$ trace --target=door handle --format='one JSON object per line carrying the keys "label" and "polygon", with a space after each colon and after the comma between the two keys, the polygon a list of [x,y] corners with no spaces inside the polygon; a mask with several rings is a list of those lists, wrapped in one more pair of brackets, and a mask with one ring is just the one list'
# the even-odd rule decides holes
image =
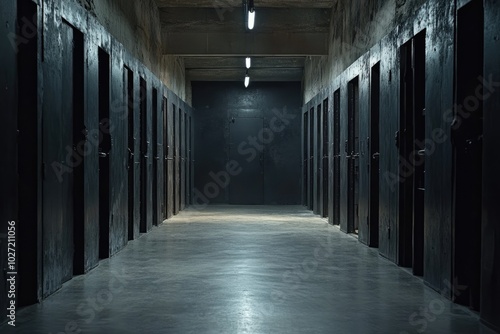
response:
{"label": "door handle", "polygon": [[425,156],[426,155],[426,151],[424,148],[423,150],[419,150],[418,153],[419,156]]}
{"label": "door handle", "polygon": [[381,153],[377,152],[372,155],[372,159],[375,160],[379,158],[380,154]]}
{"label": "door handle", "polygon": [[101,158],[105,158],[109,155],[107,153],[103,152],[99,152],[99,157]]}

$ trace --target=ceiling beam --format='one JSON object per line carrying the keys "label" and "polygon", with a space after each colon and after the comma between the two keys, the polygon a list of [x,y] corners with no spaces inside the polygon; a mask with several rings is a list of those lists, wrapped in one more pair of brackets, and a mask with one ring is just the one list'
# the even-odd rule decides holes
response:
{"label": "ceiling beam", "polygon": [[[222,69],[226,68],[228,69],[241,68],[245,66],[245,59],[244,55],[239,57],[184,57],[185,69]],[[251,69],[258,68],[303,68],[305,63],[305,57],[253,57]]]}
{"label": "ceiling beam", "polygon": [[[165,8],[160,11],[160,19],[162,23],[163,32],[245,32],[245,16],[242,10],[236,10],[229,11],[223,14],[213,9],[205,8]],[[263,8],[258,11],[254,33],[259,33],[280,31],[295,32],[329,32],[330,26],[331,10],[308,8],[297,9],[271,8]]]}
{"label": "ceiling beam", "polygon": [[[187,78],[192,81],[241,81],[243,85],[246,69],[238,68],[240,69],[187,69],[186,74]],[[249,73],[252,81],[302,81],[303,77],[303,69],[299,68],[287,69],[272,68],[264,69],[251,69]]]}
{"label": "ceiling beam", "polygon": [[328,54],[328,45],[329,33],[293,33],[285,32],[263,33],[213,33],[209,32],[205,33],[174,33],[162,32],[162,45],[164,54],[184,56],[210,55],[215,56],[239,55],[242,56],[250,55],[277,56],[281,55],[296,56],[316,56]]}
{"label": "ceiling beam", "polygon": [[[242,0],[155,0],[159,8],[171,7],[175,7],[220,8],[242,8]],[[307,8],[332,8],[338,0],[256,0],[255,3],[256,8]]]}

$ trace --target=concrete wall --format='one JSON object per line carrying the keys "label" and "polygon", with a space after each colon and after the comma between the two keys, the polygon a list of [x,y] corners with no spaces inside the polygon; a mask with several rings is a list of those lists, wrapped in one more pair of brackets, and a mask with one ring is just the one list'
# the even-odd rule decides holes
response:
{"label": "concrete wall", "polygon": [[323,89],[329,86],[331,82],[361,56],[371,49],[383,37],[393,30],[395,26],[406,20],[415,13],[418,8],[426,1],[422,0],[409,0],[405,1],[397,0],[338,0],[333,8],[330,30],[329,56],[309,57],[306,60],[304,75],[304,103],[308,102]]}
{"label": "concrete wall", "polygon": [[[161,26],[158,9],[154,0],[127,1],[117,0],[76,0],[83,6],[94,15],[107,31],[117,39],[130,53],[147,67],[171,90],[183,100],[186,100],[186,92],[185,73],[183,59],[175,56],[163,56],[161,45]],[[192,103],[189,99],[188,103]]]}
{"label": "concrete wall", "polygon": [[169,55],[163,55],[161,59],[161,70],[159,74],[159,77],[162,82],[178,96],[189,104],[191,105],[191,85],[189,81],[186,81],[184,61],[183,58],[178,57]]}

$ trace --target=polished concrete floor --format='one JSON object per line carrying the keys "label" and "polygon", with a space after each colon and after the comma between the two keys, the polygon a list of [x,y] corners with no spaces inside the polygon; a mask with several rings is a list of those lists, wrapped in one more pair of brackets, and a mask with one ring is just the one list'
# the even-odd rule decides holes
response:
{"label": "polished concrete floor", "polygon": [[20,310],[15,331],[5,326],[0,329],[1,333],[270,333],[492,333],[480,325],[477,315],[448,301],[424,285],[422,281],[378,255],[377,250],[371,249],[300,207],[266,207],[212,206],[200,211],[188,210],[134,241],[115,257],[101,262],[97,268],[84,276],[76,277],[43,303]]}

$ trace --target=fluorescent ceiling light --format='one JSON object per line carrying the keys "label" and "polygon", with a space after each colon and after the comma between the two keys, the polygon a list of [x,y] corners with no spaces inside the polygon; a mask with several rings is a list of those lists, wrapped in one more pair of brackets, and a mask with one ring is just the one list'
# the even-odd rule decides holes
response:
{"label": "fluorescent ceiling light", "polygon": [[249,85],[250,81],[250,77],[248,73],[248,71],[245,76],[245,80],[244,82],[246,89]]}
{"label": "fluorescent ceiling light", "polygon": [[255,24],[255,8],[251,7],[253,8],[249,8],[248,13],[248,29],[252,30],[254,28]]}

